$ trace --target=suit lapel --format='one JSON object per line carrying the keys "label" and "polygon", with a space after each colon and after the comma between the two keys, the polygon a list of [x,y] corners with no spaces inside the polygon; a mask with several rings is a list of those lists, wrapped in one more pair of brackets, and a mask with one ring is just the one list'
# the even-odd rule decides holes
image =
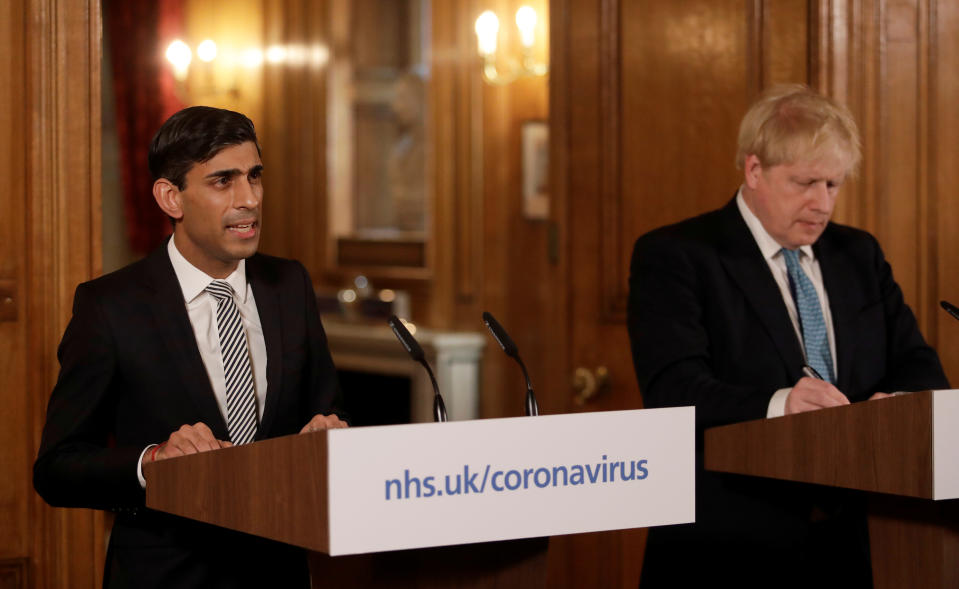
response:
{"label": "suit lapel", "polygon": [[267,353],[267,391],[263,413],[258,429],[256,439],[264,439],[274,419],[282,389],[282,331],[280,325],[280,305],[276,285],[268,279],[268,273],[264,271],[259,257],[255,256],[247,260],[246,266],[247,278],[253,290]]}
{"label": "suit lapel", "polygon": [[225,421],[220,412],[196,343],[196,336],[191,326],[180,286],[167,252],[165,243],[147,258],[148,281],[154,294],[152,309],[159,337],[168,351],[174,370],[178,373],[183,384],[183,389],[196,408],[200,421],[208,425],[218,439],[229,439]]}
{"label": "suit lapel", "polygon": [[850,384],[852,360],[855,353],[855,331],[852,322],[856,316],[857,309],[852,308],[852,302],[849,295],[851,291],[845,286],[849,284],[848,277],[855,275],[855,267],[851,265],[850,260],[837,251],[831,238],[829,226],[826,231],[813,247],[822,275],[824,288],[828,296],[836,347],[837,387],[840,391],[847,391]]}
{"label": "suit lapel", "polygon": [[794,382],[800,378],[803,355],[780,291],[758,246],[739,212],[735,200],[721,210],[723,232],[719,241],[720,259],[730,277],[737,285],[771,339],[786,369],[790,381]]}

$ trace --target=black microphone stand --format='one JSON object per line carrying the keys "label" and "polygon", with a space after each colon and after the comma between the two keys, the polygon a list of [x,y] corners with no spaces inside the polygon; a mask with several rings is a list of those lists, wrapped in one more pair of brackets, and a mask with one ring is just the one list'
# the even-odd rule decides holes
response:
{"label": "black microphone stand", "polygon": [[396,336],[410,355],[412,359],[421,364],[426,370],[429,376],[434,391],[433,412],[435,422],[447,422],[447,414],[444,401],[440,393],[437,381],[421,347],[399,318],[395,314],[389,318],[388,323]]}

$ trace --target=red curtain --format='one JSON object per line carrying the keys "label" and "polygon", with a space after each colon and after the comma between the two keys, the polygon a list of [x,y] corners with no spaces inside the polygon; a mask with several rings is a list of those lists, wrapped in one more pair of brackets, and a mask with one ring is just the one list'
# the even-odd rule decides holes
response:
{"label": "red curtain", "polygon": [[108,0],[102,5],[109,36],[124,205],[130,248],[143,255],[156,247],[171,230],[169,221],[156,204],[152,196],[152,180],[147,161],[150,140],[164,120],[184,106],[176,95],[176,84],[165,56],[166,46],[174,39],[179,37],[182,29],[183,0]]}

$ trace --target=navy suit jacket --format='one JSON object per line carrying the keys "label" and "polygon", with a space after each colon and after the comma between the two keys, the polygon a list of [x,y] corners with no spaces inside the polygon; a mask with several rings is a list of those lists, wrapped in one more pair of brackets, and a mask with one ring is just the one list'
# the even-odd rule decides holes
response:
{"label": "navy suit jacket", "polygon": [[[147,510],[135,468],[141,452],[149,444],[162,442],[183,424],[206,423],[218,439],[229,440],[225,421],[219,411],[188,317],[181,289],[164,245],[141,261],[77,287],[72,316],[57,352],[62,369],[50,399],[41,445],[34,467],[34,487],[45,500],[55,506],[107,509],[117,512],[106,564],[105,586],[249,586],[261,579],[269,585],[308,584],[305,556],[298,549]],[[246,273],[253,290],[266,344],[268,390],[256,439],[297,433],[315,414],[335,412],[339,393],[337,379],[317,310],[313,287],[306,271],[298,262],[257,254],[246,261]]]}
{"label": "navy suit jacket", "polygon": [[[708,427],[766,417],[769,400],[778,389],[792,387],[802,376],[803,354],[777,285],[733,198],[724,208],[648,233],[636,241],[631,264],[628,324],[635,370],[646,408],[695,405],[698,441],[697,524],[650,533],[651,548],[663,537],[687,549],[711,551],[719,547],[747,546],[783,556],[807,538],[816,489],[793,484],[753,480],[703,471],[701,463],[701,431]],[[865,400],[873,393],[949,388],[937,355],[924,340],[876,240],[866,232],[831,222],[813,247],[828,295],[836,344],[837,388],[853,402]]]}

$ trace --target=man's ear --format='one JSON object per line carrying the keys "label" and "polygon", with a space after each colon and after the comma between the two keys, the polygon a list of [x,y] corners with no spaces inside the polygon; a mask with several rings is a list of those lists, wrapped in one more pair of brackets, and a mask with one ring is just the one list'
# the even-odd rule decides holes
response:
{"label": "man's ear", "polygon": [[758,183],[763,170],[761,162],[756,154],[750,154],[746,156],[744,163],[744,183],[751,189],[755,189]]}
{"label": "man's ear", "polygon": [[178,220],[183,217],[181,198],[181,193],[178,187],[168,180],[164,178],[157,179],[153,186],[153,195],[158,205],[165,214],[173,219]]}

